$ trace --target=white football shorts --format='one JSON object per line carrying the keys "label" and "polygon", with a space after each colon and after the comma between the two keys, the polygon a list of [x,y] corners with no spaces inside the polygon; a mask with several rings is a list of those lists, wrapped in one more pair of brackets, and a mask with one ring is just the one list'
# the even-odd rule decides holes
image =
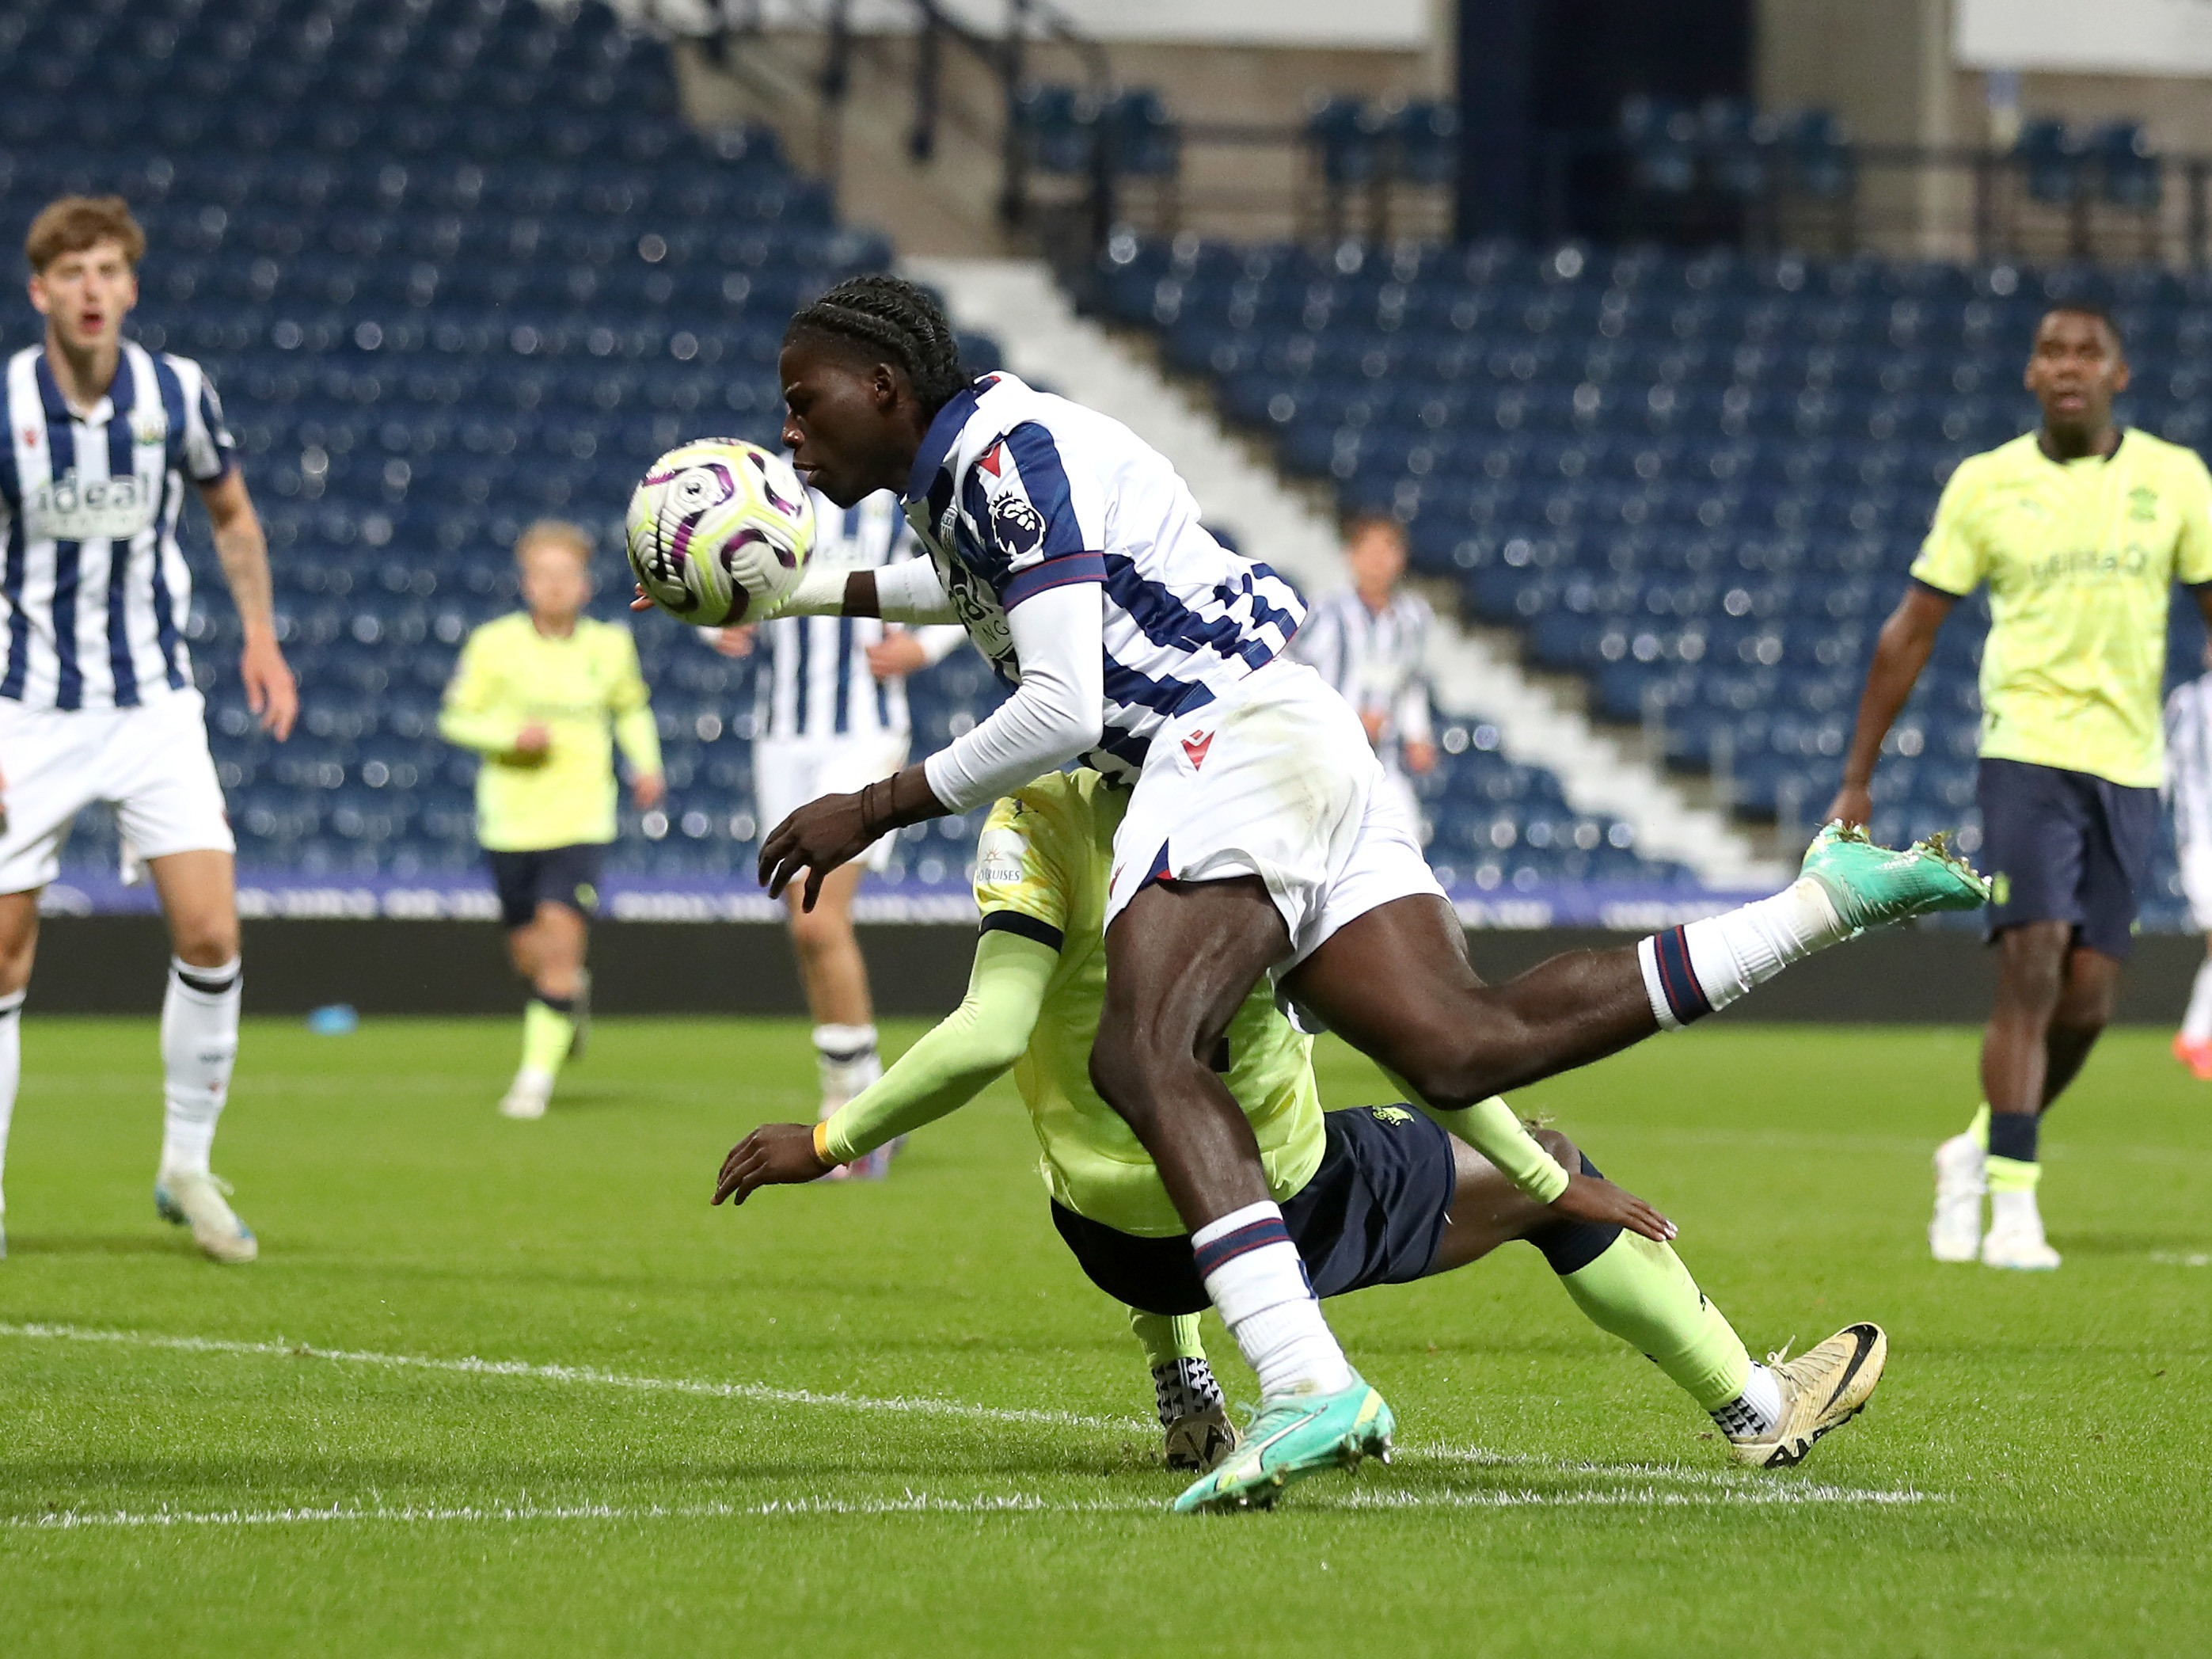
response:
{"label": "white football shorts", "polygon": [[1273,969],[1279,975],[1306,958],[1340,928],[1368,911],[1410,895],[1443,893],[1425,860],[1403,792],[1391,789],[1355,711],[1311,667],[1279,657],[1205,708],[1169,722],[1155,734],[1116,839],[1107,924],[1152,880],[1199,881],[1253,875],[1261,878],[1289,933],[1291,954]]}
{"label": "white football shorts", "polygon": [[2191,841],[2183,842],[2178,848],[2178,860],[2181,883],[2195,929],[2212,935],[2212,842]]}
{"label": "white football shorts", "polygon": [[0,805],[5,805],[6,826],[0,833],[0,893],[41,889],[58,875],[62,850],[77,812],[97,801],[113,805],[123,836],[143,859],[198,850],[236,851],[208,744],[204,701],[197,689],[167,692],[135,708],[69,711],[27,708],[12,700],[0,698]]}
{"label": "white football shorts", "polygon": [[[868,784],[896,775],[906,763],[910,740],[903,733],[825,738],[762,738],[754,744],[755,797],[760,834],[763,839],[799,807],[827,794],[855,793]],[[870,872],[879,872],[888,866],[895,837],[888,834],[872,845],[859,859]]]}

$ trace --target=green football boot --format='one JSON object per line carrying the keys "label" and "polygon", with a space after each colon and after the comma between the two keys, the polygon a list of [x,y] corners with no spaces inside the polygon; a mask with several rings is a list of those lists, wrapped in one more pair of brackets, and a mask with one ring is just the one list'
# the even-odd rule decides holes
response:
{"label": "green football boot", "polygon": [[1349,1387],[1334,1394],[1287,1396],[1266,1403],[1247,1429],[1243,1443],[1224,1462],[1188,1487],[1172,1505],[1176,1513],[1271,1507],[1284,1488],[1296,1480],[1332,1468],[1353,1468],[1368,1455],[1388,1462],[1395,1425],[1393,1413],[1381,1395],[1355,1373]]}
{"label": "green football boot", "polygon": [[1863,828],[1831,822],[1816,835],[1802,863],[1802,874],[1820,885],[1851,935],[1931,912],[1979,909],[1990,900],[1990,883],[1949,848],[1948,836],[1939,834],[1900,852],[1875,845]]}

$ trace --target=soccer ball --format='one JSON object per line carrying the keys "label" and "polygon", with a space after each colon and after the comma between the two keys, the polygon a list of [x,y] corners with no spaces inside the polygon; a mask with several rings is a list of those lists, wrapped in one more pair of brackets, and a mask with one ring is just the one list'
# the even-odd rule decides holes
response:
{"label": "soccer ball", "polygon": [[640,587],[656,605],[683,621],[702,626],[727,626],[772,608],[796,586],[814,544],[815,522],[812,500],[783,456],[744,439],[711,438],[694,441],[670,452],[653,463],[632,495],[627,515],[627,556]]}

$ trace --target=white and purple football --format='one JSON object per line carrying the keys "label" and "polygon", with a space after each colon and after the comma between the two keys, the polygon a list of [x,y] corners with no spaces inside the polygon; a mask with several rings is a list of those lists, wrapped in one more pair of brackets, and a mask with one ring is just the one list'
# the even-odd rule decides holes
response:
{"label": "white and purple football", "polygon": [[636,581],[656,605],[686,623],[722,627],[763,616],[785,598],[799,580],[814,543],[813,503],[797,474],[782,455],[752,442],[733,438],[706,438],[690,441],[655,460],[633,494],[627,514],[627,552]]}

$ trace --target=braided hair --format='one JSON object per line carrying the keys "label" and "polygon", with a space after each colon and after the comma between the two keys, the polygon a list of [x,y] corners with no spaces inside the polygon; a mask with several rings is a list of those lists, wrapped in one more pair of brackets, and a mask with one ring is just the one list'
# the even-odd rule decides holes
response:
{"label": "braided hair", "polygon": [[826,334],[853,343],[897,366],[905,374],[919,404],[932,415],[972,384],[973,377],[962,364],[958,343],[951,325],[934,298],[921,287],[896,276],[878,274],[848,278],[793,314],[784,336],[787,345],[802,333]]}

